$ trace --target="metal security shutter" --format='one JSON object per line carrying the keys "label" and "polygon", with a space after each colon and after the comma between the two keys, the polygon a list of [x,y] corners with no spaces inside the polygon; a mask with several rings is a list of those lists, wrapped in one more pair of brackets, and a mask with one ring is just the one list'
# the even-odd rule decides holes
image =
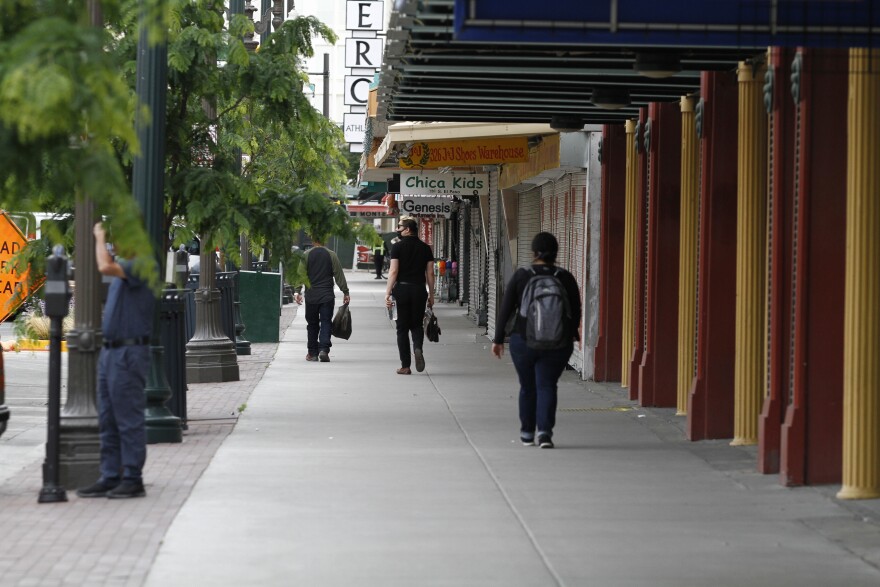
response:
{"label": "metal security shutter", "polygon": [[[568,221],[568,252],[569,264],[567,268],[573,275],[577,281],[582,301],[584,300],[584,293],[587,289],[586,254],[586,226],[587,175],[584,171],[569,175],[570,185],[568,192],[569,213],[567,215]],[[580,350],[576,345],[569,363],[583,376],[584,372],[585,353],[592,351],[586,344]],[[574,318],[579,321],[583,319],[583,314]]]}
{"label": "metal security shutter", "polygon": [[602,201],[601,197],[602,167],[600,160],[602,133],[594,132],[589,137],[590,152],[588,162],[585,193],[586,198],[585,221],[586,236],[585,241],[585,271],[584,286],[580,287],[583,304],[583,326],[584,368],[582,372],[582,379],[595,380],[594,350],[598,342],[599,302],[600,280],[607,277],[600,275],[600,251],[602,219]]}
{"label": "metal security shutter", "polygon": [[546,183],[541,186],[541,231],[554,232],[555,228],[556,209],[555,208],[554,188],[552,183]]}
{"label": "metal security shutter", "polygon": [[471,258],[469,306],[468,314],[475,322],[479,322],[479,316],[483,298],[482,294],[483,288],[483,264],[485,256],[482,238],[481,216],[479,202],[475,200],[471,208],[470,241]]}
{"label": "metal security shutter", "polygon": [[526,267],[530,266],[533,256],[531,249],[531,242],[535,235],[541,231],[541,190],[539,186],[531,190],[520,193],[518,203],[519,217],[518,224],[517,257],[515,264],[518,267]]}
{"label": "metal security shutter", "polygon": [[571,252],[569,248],[570,236],[569,234],[571,221],[570,214],[570,176],[567,174],[553,183],[556,213],[556,221],[553,233],[556,237],[559,245],[559,251],[557,257],[557,265],[563,268],[570,270],[571,264]]}
{"label": "metal security shutter", "polygon": [[489,229],[488,284],[488,303],[487,326],[490,337],[494,335],[496,313],[501,301],[497,299],[499,290],[498,281],[501,270],[497,265],[499,242],[501,210],[501,195],[498,189],[498,175],[497,167],[489,175],[489,188],[490,192],[489,205]]}
{"label": "metal security shutter", "polygon": [[460,251],[458,267],[459,289],[459,299],[461,304],[466,304],[470,302],[470,293],[472,289],[472,285],[470,272],[472,263],[470,235],[471,229],[471,201],[465,200],[458,215],[460,228],[459,233],[459,251]]}

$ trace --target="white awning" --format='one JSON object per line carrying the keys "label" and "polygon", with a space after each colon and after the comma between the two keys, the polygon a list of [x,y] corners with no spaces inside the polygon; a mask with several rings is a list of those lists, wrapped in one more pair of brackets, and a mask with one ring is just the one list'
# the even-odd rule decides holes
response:
{"label": "white awning", "polygon": [[385,161],[393,146],[399,144],[444,140],[471,139],[494,137],[507,137],[558,134],[549,124],[537,123],[484,123],[462,122],[408,122],[394,124],[388,127],[388,132],[376,151],[375,158],[375,163],[378,168]]}

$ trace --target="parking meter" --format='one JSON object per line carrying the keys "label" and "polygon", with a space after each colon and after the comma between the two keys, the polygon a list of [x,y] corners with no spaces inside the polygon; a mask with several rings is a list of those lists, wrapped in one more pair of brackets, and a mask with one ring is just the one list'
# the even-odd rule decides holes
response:
{"label": "parking meter", "polygon": [[69,285],[69,267],[68,260],[61,245],[56,245],[53,250],[53,254],[47,259],[47,270],[44,294],[45,306],[44,314],[50,318],[64,318],[69,312],[69,304],[71,296]]}
{"label": "parking meter", "polygon": [[185,245],[182,244],[177,252],[175,252],[174,275],[174,283],[178,289],[184,289],[186,286],[187,280],[189,276],[189,254],[186,249]]}
{"label": "parking meter", "polygon": [[61,382],[61,354],[62,320],[68,313],[70,297],[68,261],[63,248],[58,244],[53,250],[53,254],[47,259],[47,274],[44,289],[45,313],[50,319],[49,374],[46,458],[43,465],[43,485],[38,498],[39,503],[67,502],[66,490],[59,483],[60,410]]}

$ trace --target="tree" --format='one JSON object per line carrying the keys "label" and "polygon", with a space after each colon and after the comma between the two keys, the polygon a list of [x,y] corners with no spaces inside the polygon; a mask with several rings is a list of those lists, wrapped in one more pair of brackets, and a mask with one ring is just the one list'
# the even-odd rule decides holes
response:
{"label": "tree", "polygon": [[[139,212],[131,198],[130,184],[118,151],[138,152],[133,120],[132,91],[120,76],[120,55],[106,50],[112,39],[111,30],[90,26],[85,1],[47,0],[0,0],[0,161],[0,206],[13,211],[34,211],[73,212],[75,198],[88,194],[119,228],[117,244],[122,250],[149,250],[149,241],[139,221]],[[45,246],[30,248],[29,255],[36,264],[32,276],[38,275],[46,253]],[[105,3],[105,9],[112,17],[119,14],[119,4],[112,0]],[[72,238],[65,243],[70,248]]]}

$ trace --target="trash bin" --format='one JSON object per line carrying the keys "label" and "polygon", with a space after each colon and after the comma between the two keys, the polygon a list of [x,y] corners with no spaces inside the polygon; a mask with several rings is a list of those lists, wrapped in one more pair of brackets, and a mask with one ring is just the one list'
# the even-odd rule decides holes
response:
{"label": "trash bin", "polygon": [[191,297],[193,293],[189,290],[167,289],[163,291],[160,303],[160,334],[161,342],[164,348],[163,358],[165,373],[172,395],[165,404],[170,411],[181,420],[182,427],[187,430],[186,373],[186,309],[185,298],[187,294]]}
{"label": "trash bin", "polygon": [[215,285],[220,292],[220,300],[221,326],[224,334],[233,342],[236,340],[235,329],[235,308],[234,303],[235,299],[234,283],[236,272],[220,272],[216,274]]}
{"label": "trash bin", "polygon": [[282,289],[282,277],[281,273],[239,271],[240,301],[240,311],[243,322],[247,325],[248,340],[253,343],[262,342],[279,342],[279,335]]}

